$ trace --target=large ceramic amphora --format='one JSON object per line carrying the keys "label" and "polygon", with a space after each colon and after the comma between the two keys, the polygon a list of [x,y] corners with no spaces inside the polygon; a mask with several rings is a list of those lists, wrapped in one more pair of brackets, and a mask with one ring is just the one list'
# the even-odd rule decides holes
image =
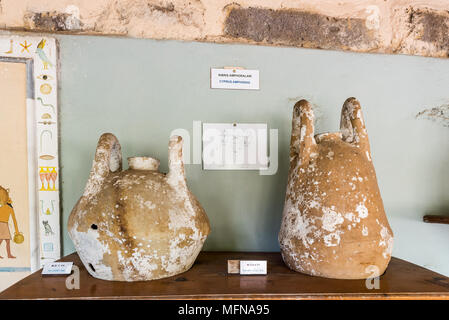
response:
{"label": "large ceramic amphora", "polygon": [[106,280],[133,281],[158,279],[175,275],[186,271],[192,266],[210,231],[208,217],[196,198],[187,188],[182,155],[182,138],[177,136],[170,137],[169,148],[169,171],[167,175],[158,171],[159,160],[147,157],[138,157],[128,158],[129,169],[122,172],[122,158],[120,143],[113,134],[105,133],[99,140],[93,165],[84,193],[74,208],[69,218],[68,225],[69,234],[81,259],[89,273],[94,277]]}
{"label": "large ceramic amphora", "polygon": [[290,153],[290,165],[285,203],[279,238],[282,256],[286,264],[293,270],[311,275],[342,279],[361,279],[375,277],[383,274],[391,258],[393,242],[393,234],[386,217],[370,152],[369,142],[359,102],[354,98],[348,98],[343,105],[339,132],[314,135],[314,115],[310,104],[305,100],[300,101],[294,106]]}

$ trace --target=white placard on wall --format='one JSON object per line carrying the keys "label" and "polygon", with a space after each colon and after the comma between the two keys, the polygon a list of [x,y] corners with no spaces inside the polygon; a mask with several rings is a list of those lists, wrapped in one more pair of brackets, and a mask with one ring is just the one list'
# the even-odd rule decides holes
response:
{"label": "white placard on wall", "polygon": [[203,170],[264,170],[268,168],[267,147],[267,124],[223,123],[203,123]]}
{"label": "white placard on wall", "polygon": [[216,89],[229,89],[252,90],[259,90],[259,70],[250,70],[235,68],[225,68],[221,69],[213,68],[211,70],[211,88]]}

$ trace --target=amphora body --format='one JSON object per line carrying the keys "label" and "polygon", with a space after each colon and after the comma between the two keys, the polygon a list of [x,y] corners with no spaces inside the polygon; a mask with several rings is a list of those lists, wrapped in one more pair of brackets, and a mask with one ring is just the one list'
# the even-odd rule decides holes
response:
{"label": "amphora body", "polygon": [[314,136],[314,118],[311,106],[305,99],[300,101],[294,106],[290,153],[290,165],[285,203],[279,239],[282,256],[289,268],[306,274],[331,278],[346,279],[361,279],[375,277],[383,274],[391,258],[393,242],[393,235],[385,214],[374,168],[371,158],[369,142],[359,102],[354,98],[348,98],[342,108],[340,131],[335,133],[325,133]]}
{"label": "amphora body", "polygon": [[89,179],[83,195],[73,209],[68,222],[68,231],[78,253],[88,272],[94,277],[106,280],[133,281],[159,279],[187,271],[193,264],[210,230],[208,218],[200,204],[187,187],[182,158],[182,138],[177,136],[171,137],[169,145],[169,174],[158,172],[159,160],[147,157],[128,158],[130,169],[122,172],[122,160],[120,144],[114,135],[108,133],[102,135],[98,143],[95,158]]}

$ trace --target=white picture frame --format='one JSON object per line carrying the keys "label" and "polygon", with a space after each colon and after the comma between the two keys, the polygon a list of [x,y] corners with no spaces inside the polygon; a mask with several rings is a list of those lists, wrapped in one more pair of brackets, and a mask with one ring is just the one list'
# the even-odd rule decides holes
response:
{"label": "white picture frame", "polygon": [[27,131],[28,153],[28,170],[30,233],[31,273],[37,270],[47,263],[55,261],[61,257],[60,208],[59,177],[58,100],[57,94],[58,90],[58,55],[56,39],[47,37],[0,35],[0,61],[25,63],[27,67]]}

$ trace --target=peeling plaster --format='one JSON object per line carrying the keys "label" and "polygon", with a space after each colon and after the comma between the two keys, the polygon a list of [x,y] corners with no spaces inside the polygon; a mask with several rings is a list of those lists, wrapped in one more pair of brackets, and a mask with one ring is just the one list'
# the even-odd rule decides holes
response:
{"label": "peeling plaster", "polygon": [[361,52],[395,53],[437,57],[449,57],[449,16],[447,0],[397,0],[393,1],[375,0],[313,0],[291,1],[253,0],[104,0],[91,1],[79,0],[0,0],[0,30],[19,30],[45,32],[59,32],[79,34],[114,35],[142,38],[216,42],[221,43],[242,43],[315,48]]}
{"label": "peeling plaster", "polygon": [[336,48],[344,49],[351,48],[358,48],[364,50],[370,50],[375,49],[378,45],[374,33],[366,27],[364,19],[358,18],[339,18],[308,12],[292,10],[278,10],[255,8],[240,8],[236,7],[231,9],[225,23],[225,27],[224,31],[227,36],[237,38],[242,38],[257,42],[297,46],[302,47],[315,47],[327,49]]}
{"label": "peeling plaster", "polygon": [[417,119],[426,119],[439,123],[443,124],[444,125],[442,126],[449,127],[449,104],[444,104],[442,105],[437,107],[426,109],[418,113],[416,116]]}
{"label": "peeling plaster", "polygon": [[52,12],[28,12],[24,17],[24,25],[31,29],[37,30],[48,31],[72,31],[81,30],[83,24],[77,17],[70,13],[62,13],[54,11]]}

